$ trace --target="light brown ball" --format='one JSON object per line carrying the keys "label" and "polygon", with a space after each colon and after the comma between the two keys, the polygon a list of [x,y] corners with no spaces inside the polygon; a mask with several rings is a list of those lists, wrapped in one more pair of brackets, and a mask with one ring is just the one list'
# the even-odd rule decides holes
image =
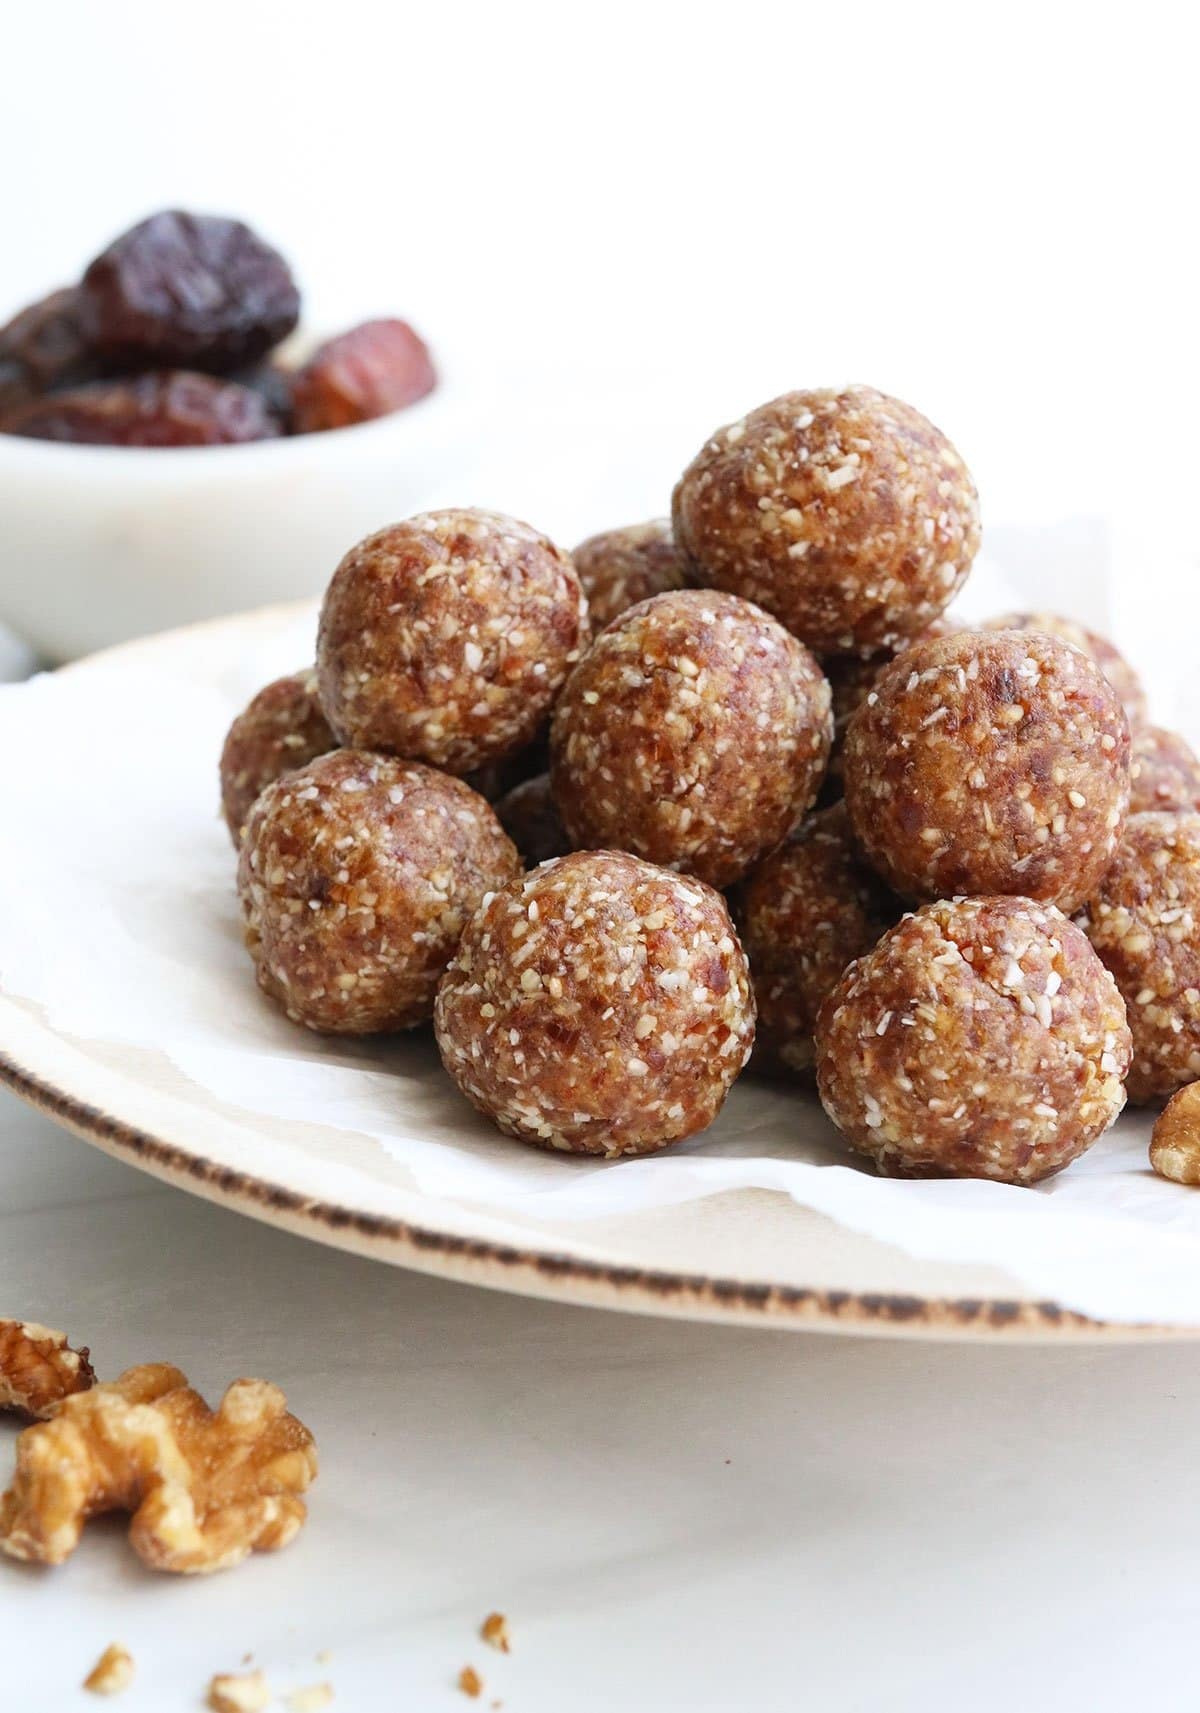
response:
{"label": "light brown ball", "polygon": [[574,549],[572,557],[588,599],[592,627],[596,633],[631,606],[655,595],[683,587],[686,582],[686,560],[675,545],[669,520],[659,519],[646,523],[611,530],[592,536]]}
{"label": "light brown ball", "polygon": [[347,554],[335,573],[322,606],[317,651],[321,701],[334,731],[345,744],[422,759],[455,774],[464,774],[514,754],[532,742],[588,637],[587,601],[569,557],[531,527],[512,518],[475,509],[425,513],[370,536]]}
{"label": "light brown ball", "polygon": [[1200,760],[1181,734],[1156,726],[1146,726],[1135,732],[1131,752],[1131,814],[1159,810],[1174,811],[1200,811]]}
{"label": "light brown ball", "polygon": [[712,436],[684,473],[674,491],[674,538],[690,559],[692,579],[758,602],[819,655],[892,652],[927,626],[948,604],[969,572],[980,538],[977,494],[968,471],[950,442],[914,408],[868,387],[786,393]]}
{"label": "light brown ball", "polygon": [[1136,731],[1148,719],[1146,694],[1136,671],[1116,647],[1105,637],[1074,620],[1057,614],[1042,612],[1018,612],[998,616],[986,621],[981,629],[1037,631],[1066,641],[1089,657],[1101,670],[1115,690],[1125,709],[1132,730]]}
{"label": "light brown ball", "polygon": [[739,888],[733,908],[751,969],[758,1011],[755,1067],[811,1078],[814,1060],[813,1032],[820,1006],[851,961],[870,949],[901,912],[901,906],[865,862],[853,838],[843,803],[812,815],[786,844],[764,859]]}
{"label": "light brown ball", "polygon": [[1071,1163],[1109,1127],[1123,1107],[1131,1044],[1121,995],[1081,931],[1055,908],[1013,896],[936,902],[901,920],[872,951],[849,967],[822,1007],[817,1028],[817,1085],[826,1111],[853,1149],[871,1158],[883,1175],[902,1177],[976,1177],[1016,1184],[1033,1184]]}
{"label": "light brown ball", "polygon": [[1131,816],[1113,861],[1078,916],[1094,947],[1114,976],[1127,1005],[1135,1050],[1127,1084],[1130,1099],[1140,1104],[1159,1102],[1200,1076],[1200,813],[1148,812]]}
{"label": "light brown ball", "polygon": [[434,1027],[445,1067],[468,1099],[503,1130],[530,1143],[569,1152],[613,1156],[654,1152],[711,1124],[752,1049],[755,1008],[746,963],[723,900],[709,888],[616,851],[578,852],[541,866],[493,896],[472,920],[438,990]]}
{"label": "light brown ball", "polygon": [[1092,661],[1064,642],[1039,633],[967,631],[915,644],[887,669],[849,723],[844,754],[846,802],[856,834],[874,865],[895,890],[914,899],[1012,892],[1073,909],[1093,890],[1117,846],[1129,796],[1129,730],[1117,695]]}
{"label": "light brown ball", "polygon": [[713,591],[666,592],[629,610],[607,627],[570,677],[556,706],[551,733],[553,795],[566,831],[575,849],[616,846],[721,887],[735,880],[784,838],[814,799],[824,773],[832,732],[829,686],[809,652],[769,615],[745,601]]}
{"label": "light brown ball", "polygon": [[242,844],[238,880],[247,941],[260,987],[295,1021],[315,1030],[352,1035],[407,1029],[430,1018],[436,985],[480,899],[519,872],[519,857],[486,802],[462,782],[424,766],[360,751],[338,750],[272,784],[252,808]]}
{"label": "light brown ball", "polygon": [[902,649],[865,657],[846,655],[826,658],[821,664],[830,684],[834,719],[834,737],[822,797],[823,802],[833,802],[843,796],[843,758],[846,733],[852,716],[866,699],[880,677],[904,649],[925,638],[947,635],[960,627],[944,616],[932,622],[920,635],[907,641]]}
{"label": "light brown ball", "polygon": [[275,680],[262,689],[232,723],[223,746],[219,769],[223,813],[235,847],[240,843],[242,830],[252,805],[262,790],[276,779],[338,746],[319,704],[315,668]]}

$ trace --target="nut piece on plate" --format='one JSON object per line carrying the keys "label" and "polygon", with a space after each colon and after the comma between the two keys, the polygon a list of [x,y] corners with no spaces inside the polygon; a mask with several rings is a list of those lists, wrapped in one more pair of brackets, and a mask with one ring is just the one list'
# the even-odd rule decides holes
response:
{"label": "nut piece on plate", "polygon": [[914,408],[865,386],[787,393],[713,435],[678,481],[673,498],[674,537],[691,562],[691,578],[758,602],[819,655],[893,651],[924,628],[945,608],[967,575],[980,543],[978,500],[970,474],[948,439]]}
{"label": "nut piece on plate", "polygon": [[543,862],[568,853],[571,847],[554,803],[549,775],[543,773],[517,785],[495,803],[495,813],[528,867],[534,867]]}
{"label": "nut piece on plate", "polygon": [[1156,1173],[1165,1178],[1181,1184],[1200,1185],[1200,1082],[1192,1082],[1178,1090],[1170,1099],[1155,1121],[1149,1149],[1150,1164]]}
{"label": "nut piece on plate", "polygon": [[737,879],[785,838],[816,797],[828,757],[833,728],[828,684],[809,651],[765,612],[736,597],[708,590],[683,590],[652,597],[611,622],[570,677],[555,708],[551,731],[551,779],[560,817],[575,849],[617,847],[722,887]]}
{"label": "nut piece on plate", "polygon": [[0,1318],[0,1409],[10,1409],[33,1419],[45,1418],[63,1398],[85,1391],[93,1385],[95,1378],[86,1347],[76,1351],[68,1346],[66,1334],[33,1323]]}
{"label": "nut piece on plate", "polygon": [[646,523],[614,529],[594,535],[574,549],[572,557],[588,599],[593,630],[597,632],[630,607],[654,595],[683,587],[687,580],[685,559],[675,545],[669,519],[658,519]]}
{"label": "nut piece on plate", "polygon": [[545,864],[493,895],[472,920],[438,990],[434,1027],[444,1065],[467,1098],[507,1133],[545,1148],[611,1157],[654,1152],[711,1124],[750,1053],[754,1035],[754,1005],[746,962],[722,898],[706,886],[615,851],[579,852]]}
{"label": "nut piece on plate", "polygon": [[1158,1102],[1200,1076],[1200,838],[1200,813],[1155,811],[1130,816],[1115,857],[1077,918],[1125,997],[1135,1052],[1128,1080],[1129,1100],[1141,1104]]}
{"label": "nut piece on plate", "polygon": [[15,436],[76,444],[152,448],[179,448],[252,442],[279,437],[282,427],[258,392],[231,380],[178,370],[148,373],[129,378],[96,381],[40,396],[4,417],[3,431]]}
{"label": "nut piece on plate", "polygon": [[260,986],[294,1021],[316,1030],[350,1035],[403,1030],[429,1019],[436,986],[466,924],[486,892],[501,886],[521,868],[518,854],[486,802],[463,782],[419,764],[359,751],[337,749],[267,787],[253,805],[243,838],[237,875],[247,942]]}
{"label": "nut piece on plate", "polygon": [[1131,752],[1131,814],[1156,810],[1177,811],[1200,811],[1200,761],[1181,734],[1156,726],[1147,726],[1135,732]]}
{"label": "nut piece on plate", "polygon": [[292,427],[301,433],[342,428],[391,414],[419,401],[436,387],[436,374],[426,345],[407,322],[397,319],[380,319],[360,324],[320,346],[295,376],[291,388]]}
{"label": "nut piece on plate", "polygon": [[475,510],[448,510],[423,514],[372,535],[349,551],[335,572],[321,611],[317,653],[321,700],[332,728],[344,744],[415,757],[459,775],[514,754],[532,742],[588,637],[587,603],[570,558],[528,525],[498,514]]}
{"label": "nut piece on plate", "polygon": [[1132,731],[1136,732],[1147,720],[1146,694],[1136,671],[1116,647],[1106,638],[1074,620],[1057,614],[1041,612],[1019,612],[997,616],[986,621],[981,628],[990,631],[1034,631],[1053,636],[1069,643],[1089,657],[1101,670],[1115,690],[1125,709]]}
{"label": "nut piece on plate", "polygon": [[121,1693],[132,1684],[135,1670],[133,1657],[125,1647],[116,1642],[107,1647],[83,1682],[83,1688],[92,1693],[105,1696]]}
{"label": "nut piece on plate", "polygon": [[787,844],[768,856],[740,886],[734,909],[751,970],[758,1010],[758,1029],[754,1067],[811,1077],[814,1058],[813,1031],[820,1006],[851,961],[869,950],[901,914],[901,906],[865,862],[853,839],[844,805],[839,803],[810,817]]}
{"label": "nut piece on plate", "polygon": [[1129,797],[1129,729],[1118,696],[1096,666],[1074,647],[1040,633],[967,631],[913,644],[886,670],[848,725],[844,756],[846,803],[856,835],[882,876],[901,894],[919,899],[1010,892],[1074,909],[1096,885],[1116,849]]}
{"label": "nut piece on plate", "polygon": [[80,313],[85,334],[95,348],[124,365],[149,367],[178,366],[225,372],[254,361],[292,332],[299,318],[299,294],[285,259],[239,220],[166,210],[138,223],[108,246],[87,268],[82,282]]}
{"label": "nut piece on plate", "polygon": [[261,1669],[249,1672],[233,1674],[217,1674],[210,1681],[206,1703],[213,1713],[260,1713],[269,1706],[272,1696],[267,1678]]}
{"label": "nut piece on plate", "polygon": [[131,1513],[130,1543],[150,1568],[186,1574],[206,1573],[234,1566],[253,1551],[276,1550],[291,1541],[307,1517],[301,1497],[317,1473],[316,1449],[307,1428],[286,1412],[286,1400],[277,1387],[255,1379],[234,1381],[215,1413],[188,1384],[180,1371],[162,1363],[127,1370],[120,1378],[64,1400],[51,1420],[26,1428],[18,1438],[16,1478],[0,1503],[0,1548],[14,1558],[51,1565],[62,1563],[74,1551],[88,1518],[116,1510]]}
{"label": "nut piece on plate", "polygon": [[265,786],[337,747],[337,743],[319,705],[315,667],[274,681],[258,692],[229,728],[220,759],[220,778],[223,813],[235,846],[240,844],[241,833],[252,805]]}
{"label": "nut piece on plate", "polygon": [[936,902],[905,918],[847,970],[820,1010],[816,1038],[818,1088],[826,1111],[853,1149],[872,1158],[882,1175],[899,1177],[973,1177],[1029,1185],[1062,1169],[1089,1147],[1121,1113],[1131,1042],[1121,995],[1082,932],[1055,908],[1015,896]]}

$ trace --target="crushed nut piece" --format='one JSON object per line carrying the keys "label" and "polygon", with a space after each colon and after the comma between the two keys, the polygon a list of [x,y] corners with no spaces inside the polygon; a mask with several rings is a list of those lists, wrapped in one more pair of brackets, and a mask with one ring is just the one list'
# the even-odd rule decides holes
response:
{"label": "crushed nut piece", "polygon": [[318,1713],[334,1699],[333,1687],[326,1681],[309,1686],[303,1687],[292,1692],[284,1699],[291,1713]]}
{"label": "crushed nut piece", "polygon": [[511,1637],[506,1616],[496,1611],[487,1616],[481,1627],[481,1635],[484,1640],[502,1652],[507,1653],[511,1652]]}
{"label": "crushed nut piece", "polygon": [[151,1568],[184,1573],[205,1573],[235,1565],[253,1551],[274,1550],[290,1542],[305,1520],[306,1509],[300,1497],[317,1473],[316,1451],[309,1431],[285,1410],[286,1400],[278,1388],[258,1380],[236,1380],[214,1413],[174,1367],[156,1363],[129,1370],[116,1381],[64,1399],[51,1420],[25,1429],[17,1440],[17,1469],[13,1485],[0,1501],[0,1547],[12,1557],[49,1564],[62,1563],[76,1547],[87,1518],[113,1510],[132,1513],[130,1542]]}
{"label": "crushed nut piece", "polygon": [[462,1668],[457,1679],[457,1686],[463,1694],[476,1699],[481,1695],[484,1685],[482,1679],[472,1666],[468,1665]]}
{"label": "crushed nut piece", "polygon": [[108,1696],[122,1692],[131,1684],[134,1674],[134,1661],[128,1650],[120,1644],[112,1643],[102,1654],[83,1683],[83,1688],[95,1694]]}
{"label": "crushed nut piece", "polygon": [[93,1385],[95,1377],[86,1348],[76,1351],[68,1347],[66,1335],[35,1323],[0,1318],[0,1409],[12,1409],[34,1419],[45,1418],[62,1398],[85,1391]]}
{"label": "crushed nut piece", "polygon": [[1155,1120],[1149,1151],[1150,1163],[1156,1173],[1172,1181],[1183,1184],[1200,1184],[1200,1082],[1193,1082],[1178,1090]]}
{"label": "crushed nut piece", "polygon": [[214,1713],[259,1713],[269,1705],[271,1694],[266,1678],[261,1670],[244,1674],[218,1674],[213,1677],[209,1686],[207,1704]]}

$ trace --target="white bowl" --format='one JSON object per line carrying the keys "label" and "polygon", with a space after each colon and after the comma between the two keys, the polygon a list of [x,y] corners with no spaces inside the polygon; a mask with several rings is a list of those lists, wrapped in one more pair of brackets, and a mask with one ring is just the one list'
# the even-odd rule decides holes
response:
{"label": "white bowl", "polygon": [[142,449],[75,446],[0,435],[0,620],[55,664],[162,628],[322,592],[342,554],[363,535],[432,504],[435,487],[451,480],[464,457],[464,412],[453,388],[443,380],[427,398],[401,412],[356,427],[245,445],[179,449]]}

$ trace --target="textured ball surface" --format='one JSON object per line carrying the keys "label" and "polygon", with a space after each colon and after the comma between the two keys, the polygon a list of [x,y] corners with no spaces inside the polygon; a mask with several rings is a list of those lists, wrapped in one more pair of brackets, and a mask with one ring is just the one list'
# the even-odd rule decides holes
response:
{"label": "textured ball surface", "polygon": [[569,557],[531,527],[514,519],[484,511],[450,510],[423,514],[370,536],[346,554],[333,577],[321,611],[317,654],[321,699],[328,721],[343,743],[420,759],[459,775],[513,755],[532,742],[588,637],[587,601]]}
{"label": "textured ball surface", "polygon": [[1131,814],[1158,810],[1173,811],[1200,811],[1200,761],[1182,735],[1161,727],[1145,726],[1134,733],[1131,756]]}
{"label": "textured ball surface", "polygon": [[430,1018],[436,985],[480,899],[519,872],[519,857],[486,802],[462,782],[421,765],[358,751],[338,750],[275,782],[257,800],[246,824],[237,876],[247,942],[260,986],[295,1021],[322,1032],[359,1034],[406,1029]]}
{"label": "textured ball surface", "polygon": [[787,393],[716,433],[696,456],[674,489],[674,537],[691,562],[692,579],[749,598],[773,614],[818,654],[873,654],[896,649],[927,626],[949,603],[968,573],[980,540],[978,497],[966,466],[946,437],[911,406],[866,387]]}
{"label": "textured ball surface", "polygon": [[1125,709],[1132,731],[1147,721],[1147,698],[1138,674],[1113,643],[1103,636],[1074,620],[1054,613],[1038,612],[1019,612],[997,616],[985,622],[983,629],[1035,631],[1059,638],[1080,650],[1098,666],[1115,690]]}
{"label": "textured ball surface", "polygon": [[645,523],[611,530],[590,537],[573,551],[572,557],[587,595],[593,631],[598,631],[630,607],[657,594],[684,587],[686,580],[686,561],[674,543],[670,520],[660,519]]}
{"label": "textured ball surface", "polygon": [[570,1152],[613,1156],[653,1152],[711,1124],[750,1053],[754,1035],[754,1006],[745,958],[720,895],[703,885],[616,851],[579,852],[543,865],[491,897],[470,924],[438,990],[434,1024],[444,1064],[466,1097],[502,1129],[530,1143]]}
{"label": "textured ball surface", "polygon": [[829,686],[810,653],[770,616],[747,602],[711,590],[664,593],[629,610],[607,627],[572,674],[556,706],[551,731],[551,775],[556,806],[574,848],[618,847],[721,887],[735,880],[788,834],[820,789],[832,735]]}
{"label": "textured ball surface", "polygon": [[240,843],[242,829],[255,799],[268,784],[338,746],[319,704],[315,668],[278,679],[263,688],[233,722],[224,743],[219,769],[223,812],[235,846]]}
{"label": "textured ball surface", "polygon": [[789,842],[767,857],[741,885],[734,909],[751,970],[759,1016],[755,1066],[811,1077],[814,1059],[813,1033],[819,1008],[850,962],[869,950],[900,914],[901,906],[864,861],[852,836],[844,804],[837,804],[810,817]]}
{"label": "textured ball surface", "polygon": [[848,724],[844,756],[846,802],[857,837],[881,874],[899,893],[916,899],[1011,892],[1073,909],[1093,890],[1116,848],[1129,797],[1129,729],[1120,701],[1097,667],[1075,648],[1041,633],[967,631],[916,643],[887,669]]}
{"label": "textured ball surface", "polygon": [[870,1157],[884,1175],[906,1177],[979,1177],[1017,1184],[1031,1184],[1069,1165],[1109,1127],[1123,1107],[1131,1045],[1122,996],[1081,930],[1054,908],[1016,897],[940,900],[905,918],[870,952],[849,967],[822,1007],[817,1028],[817,1083],[825,1110],[853,1149]]}
{"label": "textured ball surface", "polygon": [[1200,813],[1148,812],[1131,816],[1114,859],[1078,917],[1099,955],[1114,976],[1127,1004],[1134,1050],[1128,1081],[1129,1098],[1138,1103],[1157,1103],[1200,1074]]}

